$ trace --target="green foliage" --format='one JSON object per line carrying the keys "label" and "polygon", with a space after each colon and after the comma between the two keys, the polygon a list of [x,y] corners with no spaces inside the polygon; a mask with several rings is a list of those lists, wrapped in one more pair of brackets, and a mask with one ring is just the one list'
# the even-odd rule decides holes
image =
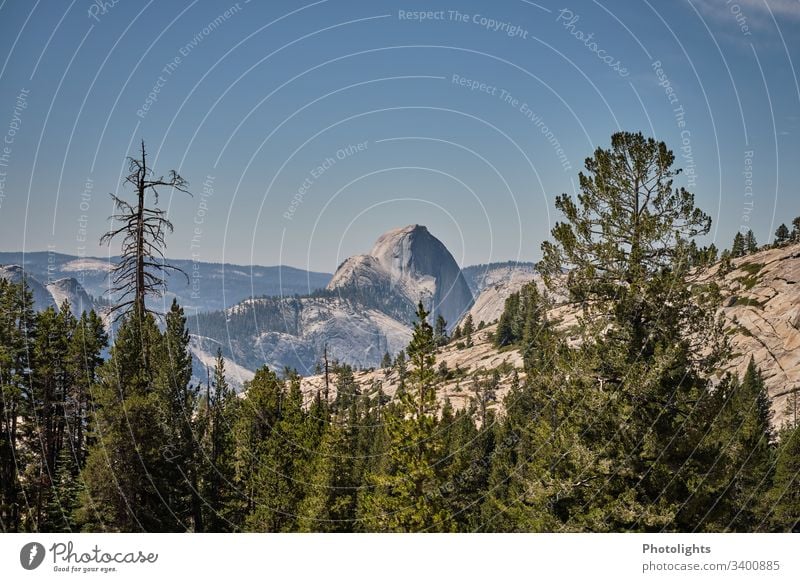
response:
{"label": "green foliage", "polygon": [[407,350],[411,367],[409,374],[410,389],[402,395],[395,410],[383,417],[388,445],[389,465],[370,475],[369,482],[374,489],[364,500],[362,518],[369,530],[403,532],[448,531],[452,529],[452,519],[442,499],[435,494],[443,477],[442,465],[443,447],[436,434],[438,408],[435,391],[435,342],[433,330],[427,321],[428,313],[420,302],[412,339]]}
{"label": "green foliage", "polygon": [[464,321],[461,331],[461,337],[463,337],[465,347],[473,347],[473,332],[475,331],[473,319],[471,314],[468,314]]}
{"label": "green foliage", "polygon": [[767,494],[765,504],[767,509],[766,514],[765,524],[769,530],[779,532],[800,532],[800,489],[797,485],[800,473],[800,424],[790,424],[783,428],[779,436],[779,445],[776,451],[774,477],[772,487]]}
{"label": "green foliage", "polygon": [[747,254],[747,249],[744,237],[741,232],[737,232],[734,237],[732,245],[731,252],[732,257],[736,258],[744,256]]}
{"label": "green foliage", "polygon": [[748,230],[745,236],[744,241],[745,250],[747,254],[752,254],[758,250],[758,246],[756,238],[752,230]]}
{"label": "green foliage", "polygon": [[789,241],[791,236],[790,232],[788,228],[785,224],[781,224],[775,231],[775,246],[779,246],[784,244]]}
{"label": "green foliage", "polygon": [[449,344],[449,339],[447,331],[447,323],[443,316],[437,315],[435,322],[434,333],[435,342],[437,346],[443,346]]}

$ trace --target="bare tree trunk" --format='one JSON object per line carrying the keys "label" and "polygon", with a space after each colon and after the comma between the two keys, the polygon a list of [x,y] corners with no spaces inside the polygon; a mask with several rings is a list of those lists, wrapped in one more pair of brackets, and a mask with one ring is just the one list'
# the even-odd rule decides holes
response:
{"label": "bare tree trunk", "polygon": [[145,195],[146,164],[144,140],[142,143],[142,165],[140,172],[138,189],[137,224],[137,239],[136,276],[135,308],[137,317],[141,317],[144,315],[145,303],[145,288],[144,221]]}

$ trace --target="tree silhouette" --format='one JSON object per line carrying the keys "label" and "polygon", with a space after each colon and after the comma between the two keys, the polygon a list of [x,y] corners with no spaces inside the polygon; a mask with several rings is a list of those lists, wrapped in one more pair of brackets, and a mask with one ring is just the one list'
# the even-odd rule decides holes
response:
{"label": "tree silhouette", "polygon": [[[165,234],[173,231],[173,224],[167,219],[165,210],[157,208],[160,187],[168,187],[190,195],[187,181],[172,169],[166,179],[162,176],[154,179],[152,170],[147,166],[145,144],[142,139],[141,146],[141,158],[129,157],[129,174],[124,182],[133,186],[137,195],[136,205],[131,204],[112,193],[111,197],[118,212],[109,217],[111,221],[122,223],[119,227],[106,232],[101,238],[101,244],[108,244],[118,236],[122,236],[121,259],[111,270],[112,286],[107,293],[120,296],[110,311],[118,317],[133,310],[138,318],[147,313],[158,313],[146,307],[145,298],[149,295],[161,296],[166,287],[165,276],[168,271],[177,271],[188,277],[180,268],[167,264],[164,252],[166,247]],[[152,195],[153,203],[152,208],[146,204],[148,191]]]}

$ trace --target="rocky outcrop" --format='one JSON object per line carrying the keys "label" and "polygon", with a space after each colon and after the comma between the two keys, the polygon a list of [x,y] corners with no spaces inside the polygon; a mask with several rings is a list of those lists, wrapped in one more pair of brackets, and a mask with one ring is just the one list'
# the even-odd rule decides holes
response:
{"label": "rocky outcrop", "polygon": [[498,281],[487,287],[480,293],[468,313],[471,315],[475,324],[482,322],[487,324],[497,321],[503,312],[506,299],[512,294],[519,291],[525,285],[533,281],[542,281],[531,272],[510,272],[507,279]]}
{"label": "rocky outcrop", "polygon": [[81,285],[75,278],[70,277],[57,280],[47,285],[46,288],[56,305],[61,306],[64,301],[68,301],[70,305],[70,309],[74,316],[79,316],[84,311],[89,311],[94,308],[94,304],[92,300]]}
{"label": "rocky outcrop", "polygon": [[476,300],[483,291],[490,288],[504,285],[508,282],[518,280],[531,280],[536,274],[536,265],[532,262],[510,261],[474,265],[462,268],[462,272]]}
{"label": "rocky outcrop", "polygon": [[24,280],[32,294],[34,305],[35,310],[43,310],[49,307],[53,307],[57,305],[53,297],[45,286],[37,279],[32,276],[21,267],[17,265],[8,265],[6,266],[0,266],[0,278],[5,279],[13,283],[18,284]]}
{"label": "rocky outcrop", "polygon": [[[775,424],[780,425],[787,414],[795,414],[787,408],[788,396],[800,388],[800,245],[795,245],[765,250],[733,261],[734,269],[722,277],[720,283],[724,297],[722,310],[731,342],[733,358],[727,370],[743,375],[751,357],[763,373],[768,391],[772,398]],[[718,276],[719,265],[710,270],[709,276]]]}
{"label": "rocky outcrop", "polygon": [[[409,323],[415,306],[421,299],[435,315],[442,315],[452,329],[459,319],[472,305],[473,297],[457,263],[443,243],[431,234],[426,227],[419,225],[410,225],[386,232],[377,241],[369,254],[352,257],[341,265],[328,285],[327,290],[353,293],[363,299],[367,299],[384,311]],[[392,303],[388,305],[382,305],[384,299]]]}

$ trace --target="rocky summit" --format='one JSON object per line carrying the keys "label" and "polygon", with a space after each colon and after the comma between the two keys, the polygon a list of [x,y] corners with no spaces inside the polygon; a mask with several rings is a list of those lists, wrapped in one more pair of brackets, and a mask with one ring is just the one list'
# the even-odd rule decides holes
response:
{"label": "rocky summit", "polygon": [[351,257],[341,265],[328,285],[328,290],[353,290],[360,296],[386,297],[385,308],[404,319],[403,314],[412,315],[417,302],[422,301],[432,312],[434,316],[442,315],[452,328],[461,316],[472,306],[473,300],[472,294],[459,266],[445,245],[430,233],[424,225],[411,225],[391,230],[380,236],[369,254]]}

